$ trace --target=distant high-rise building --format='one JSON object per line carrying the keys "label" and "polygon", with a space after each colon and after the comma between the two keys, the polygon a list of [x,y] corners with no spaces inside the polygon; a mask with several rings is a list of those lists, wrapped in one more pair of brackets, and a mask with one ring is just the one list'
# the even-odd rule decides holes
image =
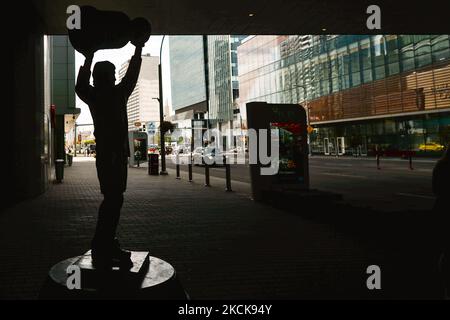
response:
{"label": "distant high-rise building", "polygon": [[204,113],[206,109],[205,59],[204,54],[204,45],[203,36],[171,36],[169,45],[170,55],[170,64],[172,103],[173,110],[178,113],[192,109],[197,110],[200,106]]}
{"label": "distant high-rise building", "polygon": [[173,108],[176,114],[174,118],[180,120],[208,118],[210,128],[231,128],[235,117],[233,112],[235,101],[239,96],[237,50],[238,46],[246,36],[212,35],[214,36],[170,36],[171,83]]}
{"label": "distant high-rise building", "polygon": [[209,118],[211,127],[224,128],[232,128],[232,122],[234,118],[233,110],[235,101],[239,96],[238,72],[237,47],[246,36],[213,35],[207,37],[208,61],[209,107]]}
{"label": "distant high-rise building", "polygon": [[[143,55],[141,69],[136,86],[128,101],[127,105],[128,123],[129,131],[133,131],[137,129],[135,125],[137,123],[144,125],[149,122],[159,122],[159,102],[155,98],[159,98],[159,78],[158,71],[159,57],[147,55]],[[119,72],[119,78],[122,79],[125,75],[130,61],[123,64]]]}

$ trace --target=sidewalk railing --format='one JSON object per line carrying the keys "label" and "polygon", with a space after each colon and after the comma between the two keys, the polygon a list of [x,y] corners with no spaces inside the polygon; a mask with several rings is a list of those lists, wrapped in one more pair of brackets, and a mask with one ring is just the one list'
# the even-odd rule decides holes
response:
{"label": "sidewalk railing", "polygon": [[[225,169],[226,183],[226,187],[225,192],[232,192],[231,179],[231,166],[228,157],[224,155],[223,158],[223,162]],[[210,178],[210,168],[211,166],[207,163],[203,161],[204,169],[205,187],[211,187]],[[189,156],[190,158],[188,162],[188,181],[193,183],[193,158],[191,153]],[[179,154],[176,154],[176,179],[181,181],[180,169],[181,171],[181,164]]]}
{"label": "sidewalk railing", "polygon": [[[408,167],[410,170],[414,170],[413,165],[413,158],[414,152],[412,151],[405,151],[401,153],[401,157],[404,159],[407,158],[408,160]],[[381,170],[380,161],[381,156],[385,156],[387,155],[386,152],[381,151],[377,151],[375,154],[375,157],[377,166],[377,170]]]}

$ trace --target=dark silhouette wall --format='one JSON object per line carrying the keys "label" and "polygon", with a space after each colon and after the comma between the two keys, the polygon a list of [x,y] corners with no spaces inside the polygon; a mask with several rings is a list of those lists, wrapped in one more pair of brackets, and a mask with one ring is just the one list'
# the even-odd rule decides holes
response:
{"label": "dark silhouette wall", "polygon": [[4,113],[1,129],[3,143],[2,148],[2,168],[5,173],[2,179],[6,192],[4,192],[0,207],[3,208],[21,200],[41,194],[48,188],[48,168],[50,160],[42,157],[43,152],[45,107],[44,102],[44,29],[34,7],[24,5],[21,10],[20,24],[8,30],[8,36],[4,40],[10,49],[9,65],[6,72],[5,81],[11,85],[6,92],[9,98],[2,109]]}

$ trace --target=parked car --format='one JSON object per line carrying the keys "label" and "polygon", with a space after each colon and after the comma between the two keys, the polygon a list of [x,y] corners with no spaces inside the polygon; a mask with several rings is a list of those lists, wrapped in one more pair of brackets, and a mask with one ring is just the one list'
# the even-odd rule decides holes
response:
{"label": "parked car", "polygon": [[437,143],[431,142],[432,143],[420,144],[419,146],[419,150],[422,151],[441,151],[445,149],[445,146],[442,145]]}
{"label": "parked car", "polygon": [[219,163],[222,163],[222,158],[224,154],[222,151],[218,152],[218,150],[214,147],[210,147],[202,148],[204,147],[200,147],[195,149],[193,153],[193,157],[194,165],[203,165],[207,164],[213,166]]}
{"label": "parked car", "polygon": [[179,145],[175,148],[174,149],[174,154],[189,154],[190,152],[191,147],[189,146],[183,145]]}
{"label": "parked car", "polygon": [[88,155],[92,155],[95,156],[96,154],[96,145],[94,144],[90,144],[90,146],[89,144],[87,148],[88,152]]}
{"label": "parked car", "polygon": [[195,149],[194,150],[192,153],[192,157],[193,163],[194,165],[198,165],[203,164],[203,155],[204,149],[203,147],[199,147]]}
{"label": "parked car", "polygon": [[172,154],[173,150],[174,149],[170,146],[165,146],[166,155],[168,155]]}

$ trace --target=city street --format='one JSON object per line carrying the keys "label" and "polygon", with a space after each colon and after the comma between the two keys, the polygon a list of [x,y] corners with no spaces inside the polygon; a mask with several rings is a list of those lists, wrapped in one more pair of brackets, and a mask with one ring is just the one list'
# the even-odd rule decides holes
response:
{"label": "city street", "polygon": [[[391,158],[380,160],[380,170],[377,170],[375,158],[363,158],[312,156],[310,160],[310,174],[311,188],[338,193],[343,195],[345,201],[353,205],[372,208],[385,211],[410,210],[426,210],[432,207],[434,200],[431,188],[431,176],[434,165],[437,160],[431,159],[413,159],[413,170],[410,170],[408,160]],[[234,184],[232,188],[245,193],[250,193],[250,178],[248,165],[231,165],[231,176]],[[224,166],[210,168],[210,176],[225,179],[225,173]],[[194,166],[193,171],[195,175],[194,179],[203,179],[204,167],[200,166]],[[167,168],[175,169],[172,159],[169,155],[167,162]],[[188,169],[187,165],[181,166],[182,175],[185,175]]]}

